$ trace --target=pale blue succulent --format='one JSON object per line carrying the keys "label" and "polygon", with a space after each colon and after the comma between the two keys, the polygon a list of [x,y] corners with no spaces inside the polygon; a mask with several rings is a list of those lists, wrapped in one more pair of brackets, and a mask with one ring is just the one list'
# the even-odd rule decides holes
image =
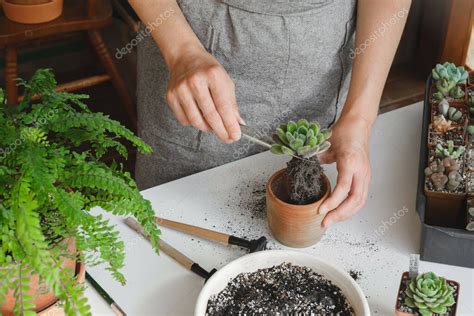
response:
{"label": "pale blue succulent", "polygon": [[436,79],[436,86],[437,90],[445,96],[450,95],[455,98],[462,98],[464,95],[464,91],[459,87],[456,86],[459,84],[465,83],[468,77],[468,73],[463,66],[456,67],[453,63],[446,62],[443,64],[437,64],[432,71],[432,76],[435,81]]}

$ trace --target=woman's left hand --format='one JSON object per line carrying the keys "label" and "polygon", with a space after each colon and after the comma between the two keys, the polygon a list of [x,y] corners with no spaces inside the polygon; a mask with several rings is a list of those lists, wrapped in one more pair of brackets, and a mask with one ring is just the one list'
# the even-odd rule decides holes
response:
{"label": "woman's left hand", "polygon": [[319,158],[321,163],[327,164],[336,162],[337,169],[338,173],[336,186],[330,197],[325,200],[320,208],[320,214],[327,214],[322,223],[324,228],[336,222],[346,220],[350,218],[363,207],[367,199],[371,174],[369,151],[370,125],[367,120],[361,117],[357,117],[341,116],[332,129],[332,134],[330,141],[332,145],[330,149],[324,153]]}

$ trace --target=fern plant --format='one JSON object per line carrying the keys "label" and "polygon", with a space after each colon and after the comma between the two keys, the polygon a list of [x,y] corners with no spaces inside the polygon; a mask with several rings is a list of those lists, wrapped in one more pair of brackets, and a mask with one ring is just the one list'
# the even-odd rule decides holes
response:
{"label": "fern plant", "polygon": [[[51,70],[43,69],[37,71],[29,81],[19,81],[25,92],[20,104],[6,104],[4,92],[0,89],[0,278],[0,307],[3,303],[8,291],[12,289],[15,299],[14,313],[18,315],[34,315],[33,298],[28,294],[30,275],[37,275],[62,302],[67,315],[90,315],[89,307],[84,296],[84,286],[76,284],[73,271],[59,268],[66,249],[57,246],[61,240],[74,239],[77,247],[77,259],[89,265],[104,264],[116,280],[123,284],[125,280],[120,271],[124,264],[124,244],[120,239],[114,226],[101,216],[89,212],[92,208],[99,207],[115,215],[135,216],[151,238],[152,246],[157,250],[159,231],[155,224],[151,203],[142,197],[135,183],[128,172],[123,171],[122,166],[115,163],[107,164],[101,161],[105,153],[113,149],[127,159],[127,150],[123,142],[130,142],[141,153],[151,153],[151,148],[121,124],[100,113],[92,113],[83,102],[89,96],[55,91],[56,81]],[[34,95],[41,97],[38,101],[31,101]]]}

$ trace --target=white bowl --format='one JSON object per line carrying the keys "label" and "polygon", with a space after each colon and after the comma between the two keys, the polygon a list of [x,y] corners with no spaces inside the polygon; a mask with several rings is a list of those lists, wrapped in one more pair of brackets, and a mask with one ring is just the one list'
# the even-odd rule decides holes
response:
{"label": "white bowl", "polygon": [[370,316],[369,306],[364,294],[357,283],[353,280],[351,276],[343,270],[336,267],[320,259],[315,256],[300,252],[284,250],[268,250],[245,255],[231,262],[215,273],[206,283],[201,291],[196,303],[195,312],[195,316],[201,316],[205,315],[209,298],[223,290],[231,279],[244,272],[254,272],[259,269],[271,267],[286,262],[301,266],[309,267],[315,272],[324,276],[341,289],[357,316]]}

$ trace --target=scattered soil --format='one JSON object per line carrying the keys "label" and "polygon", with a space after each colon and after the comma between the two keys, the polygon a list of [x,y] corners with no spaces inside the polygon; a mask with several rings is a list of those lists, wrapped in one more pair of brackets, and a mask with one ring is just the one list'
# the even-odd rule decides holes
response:
{"label": "scattered soil", "polygon": [[[400,290],[399,291],[397,301],[397,309],[403,312],[407,313],[411,313],[415,315],[419,315],[419,313],[404,304],[405,296],[405,292],[408,282],[408,275],[403,275],[403,278]],[[456,283],[448,281],[448,284],[451,285],[454,289],[454,298],[457,303],[459,292],[458,286]],[[447,308],[447,313],[442,315],[445,316],[455,316],[456,306],[458,304],[454,304],[454,305]],[[439,314],[434,314],[437,315]]]}
{"label": "scattered soil", "polygon": [[349,273],[352,278],[356,281],[360,279],[362,277],[362,273],[360,271],[354,270],[350,270]]}
{"label": "scattered soil", "polygon": [[287,171],[286,171],[288,178],[290,193],[290,202],[297,205],[309,204],[320,199],[324,193],[326,188],[323,182],[323,169],[320,164],[318,158],[315,156],[308,159],[302,159],[292,158],[287,164]]}
{"label": "scattered soil", "polygon": [[211,315],[335,315],[346,316],[355,314],[340,289],[323,276],[313,272],[310,268],[293,265],[288,262],[280,265],[250,273],[243,273],[231,280],[223,291],[211,297],[208,303],[206,314]]}

